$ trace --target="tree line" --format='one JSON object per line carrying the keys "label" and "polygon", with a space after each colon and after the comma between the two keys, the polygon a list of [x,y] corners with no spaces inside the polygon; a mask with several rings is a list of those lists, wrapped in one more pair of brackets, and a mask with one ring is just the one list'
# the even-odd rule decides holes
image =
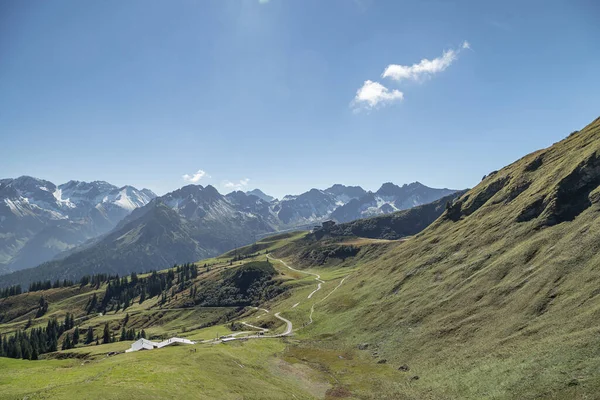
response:
{"label": "tree line", "polygon": [[141,304],[147,299],[162,295],[160,304],[164,304],[167,299],[167,293],[171,288],[173,293],[183,291],[186,287],[186,283],[198,277],[198,270],[195,264],[190,263],[179,265],[175,265],[165,273],[160,274],[154,270],[149,276],[140,278],[135,271],[127,277],[114,276],[108,280],[104,295],[100,300],[95,293],[90,297],[85,307],[86,313],[101,312],[124,310],[131,306],[135,298]]}
{"label": "tree line", "polygon": [[46,327],[33,328],[28,331],[19,330],[12,336],[3,335],[0,347],[0,357],[19,358],[33,360],[37,360],[40,354],[57,351],[59,339],[64,332],[74,327],[74,319],[73,314],[67,314],[64,321],[60,323],[56,318],[51,318],[47,323]]}
{"label": "tree line", "polygon": [[57,288],[70,287],[74,285],[74,282],[70,280],[65,279],[62,281],[56,279],[53,283],[51,280],[43,281],[38,281],[30,283],[29,286],[28,291],[31,292],[46,290],[52,289],[53,288]]}
{"label": "tree line", "polygon": [[22,293],[21,285],[14,285],[9,287],[1,289],[0,290],[0,298],[6,298],[10,296],[13,296],[18,295]]}
{"label": "tree line", "polygon": [[[196,266],[192,263],[186,263],[181,265],[175,264],[173,268],[168,270],[169,279],[172,283],[176,273],[179,279],[178,282],[181,284],[186,281],[196,278],[198,274]],[[76,284],[71,280],[64,279],[63,281],[57,280],[53,282],[50,280],[30,282],[27,292],[31,292],[42,291],[57,288],[73,287]],[[79,282],[80,288],[88,285],[92,287],[99,288],[102,284],[113,282],[119,279],[119,275],[112,275],[104,273],[98,273],[100,274],[86,275],[81,278]],[[153,297],[159,295],[164,290],[166,281],[158,283],[155,276],[149,284],[151,285],[146,291],[147,297]],[[14,285],[6,288],[0,289],[0,298],[5,298],[23,293],[21,285]],[[135,280],[134,284],[137,283],[137,274],[132,272],[131,277],[132,281]],[[153,276],[160,275],[155,271],[150,271]],[[205,264],[207,272],[210,268]],[[168,289],[172,286],[168,284]]]}
{"label": "tree line", "polygon": [[[140,277],[135,273],[123,277],[100,274],[85,276],[80,280],[80,285],[98,286],[107,283],[104,295],[100,300],[95,292],[89,299],[85,307],[86,313],[103,312],[128,308],[132,303],[134,299],[139,297],[140,305],[146,299],[162,295],[161,304],[166,303],[166,295],[170,289],[173,294],[190,286],[189,282],[198,277],[198,270],[195,264],[191,263],[176,265],[165,273],[160,274],[155,271],[145,277]],[[20,358],[32,360],[37,360],[41,354],[57,351],[61,337],[60,349],[65,350],[70,349],[81,343],[88,345],[93,344],[100,344],[100,338],[95,334],[92,326],[82,331],[79,326],[75,327],[75,320],[73,314],[68,313],[60,324],[56,318],[51,318],[45,327],[27,329],[34,323],[30,318],[24,330],[19,330],[11,336],[3,335],[0,341],[0,357]],[[126,327],[129,317],[128,313],[122,325],[119,340],[133,340],[147,337],[143,329],[139,332],[134,329]],[[33,282],[30,286],[31,291],[45,290],[55,287],[73,286],[73,282],[65,280],[61,282],[56,281],[52,284],[48,281]],[[110,331],[108,324],[105,324],[101,339],[103,343],[111,343],[116,341],[115,333]],[[48,311],[48,301],[44,296],[40,296],[36,319],[42,316]],[[0,294],[8,293],[7,296],[20,294],[20,285],[1,290]],[[195,297],[198,288],[194,287],[191,291],[190,295]]]}

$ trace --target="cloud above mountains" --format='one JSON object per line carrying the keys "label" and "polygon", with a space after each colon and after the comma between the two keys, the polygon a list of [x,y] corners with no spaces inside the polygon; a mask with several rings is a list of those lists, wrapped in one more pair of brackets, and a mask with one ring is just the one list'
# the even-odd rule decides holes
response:
{"label": "cloud above mountains", "polygon": [[[471,48],[469,42],[464,41],[458,49],[452,49],[444,51],[441,56],[431,60],[424,58],[420,62],[410,65],[391,64],[387,66],[381,76],[381,78],[390,79],[396,82],[409,81],[421,82],[432,77],[448,68],[457,58],[462,50]],[[390,89],[379,82],[366,80],[361,87],[357,91],[355,97],[350,105],[355,111],[368,110],[374,109],[404,99],[404,93],[396,89]]]}
{"label": "cloud above mountains", "polygon": [[208,178],[210,177],[206,172],[202,170],[198,170],[197,172],[190,175],[191,174],[186,174],[182,175],[182,179],[187,182],[193,183],[197,183],[198,182],[205,177]]}
{"label": "cloud above mountains", "polygon": [[[221,183],[221,187],[232,191],[236,191],[246,189],[250,181],[249,177],[237,181],[223,180]],[[194,173],[190,174],[186,174],[182,175],[182,179],[186,182],[193,184],[195,184],[202,180],[212,178],[206,171],[200,169]]]}
{"label": "cloud above mountains", "polygon": [[236,190],[241,190],[247,187],[248,184],[250,180],[249,178],[245,178],[240,180],[236,182],[227,181],[223,181],[222,186],[227,189]]}

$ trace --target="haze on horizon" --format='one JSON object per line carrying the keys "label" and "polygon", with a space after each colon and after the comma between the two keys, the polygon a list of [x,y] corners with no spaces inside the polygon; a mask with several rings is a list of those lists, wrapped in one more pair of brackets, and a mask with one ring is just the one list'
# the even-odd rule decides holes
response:
{"label": "haze on horizon", "polygon": [[275,0],[216,1],[198,2],[27,2],[2,2],[0,12],[0,178],[30,175],[60,184],[70,180],[105,180],[113,184],[146,187],[160,195],[190,183],[215,186],[221,193],[258,188],[276,197],[340,183],[375,190],[384,182],[405,183],[417,181],[432,187],[466,188],[477,184],[482,176],[534,150],[551,145],[597,116],[600,58],[598,46],[600,6],[590,1],[505,2],[498,4],[466,1],[450,4],[443,2],[312,1],[298,2]]}

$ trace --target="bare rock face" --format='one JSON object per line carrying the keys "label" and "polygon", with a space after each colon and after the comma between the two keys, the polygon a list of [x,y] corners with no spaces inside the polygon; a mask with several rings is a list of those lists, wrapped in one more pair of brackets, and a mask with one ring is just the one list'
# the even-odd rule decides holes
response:
{"label": "bare rock face", "polygon": [[546,225],[550,226],[574,219],[586,209],[592,205],[590,198],[590,194],[600,186],[600,156],[595,153],[580,164],[566,177],[559,182],[552,198],[549,202],[542,216]]}
{"label": "bare rock face", "polygon": [[540,226],[551,226],[574,219],[593,204],[600,203],[600,156],[595,153],[582,162],[568,175],[559,181],[551,192],[544,197],[537,198],[524,208],[517,217],[517,222],[525,222],[538,219]]}

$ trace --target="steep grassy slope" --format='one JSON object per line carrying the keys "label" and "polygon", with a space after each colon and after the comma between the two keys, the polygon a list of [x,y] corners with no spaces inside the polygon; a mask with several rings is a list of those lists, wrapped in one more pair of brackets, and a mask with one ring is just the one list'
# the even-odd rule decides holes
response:
{"label": "steep grassy slope", "polygon": [[598,345],[600,308],[600,122],[600,118],[584,129],[549,148],[529,155],[489,176],[455,202],[452,208],[426,230],[410,240],[387,246],[385,253],[372,260],[354,260],[361,269],[348,277],[344,285],[322,305],[316,316],[330,315],[330,319],[321,318],[301,334],[307,338],[336,336],[318,346],[355,346],[361,342],[369,342],[377,355],[395,363],[409,365],[410,376],[417,375],[421,378],[406,387],[404,382],[386,382],[385,390],[402,398],[580,398],[600,393],[600,349]]}
{"label": "steep grassy slope", "polygon": [[[294,334],[291,338],[275,338],[228,344],[200,344],[193,354],[185,347],[104,358],[98,355],[121,349],[128,343],[81,347],[64,352],[87,360],[46,360],[31,362],[0,359],[0,386],[8,398],[39,397],[143,397],[274,398],[435,399],[568,399],[598,398],[600,391],[600,325],[600,188],[600,119],[552,147],[534,153],[486,177],[478,186],[461,196],[429,228],[403,241],[339,237],[303,240],[304,235],[279,235],[205,262],[212,268],[199,276],[197,284],[202,289],[201,279],[244,282],[246,274],[272,277],[288,290],[259,304],[270,313],[247,307],[243,309],[196,307],[181,309],[188,301],[189,288],[177,293],[160,309],[155,298],[129,308],[131,325],[145,328],[150,335],[176,335],[203,340],[228,333],[243,321],[282,333],[284,324],[272,316],[277,313],[293,322]],[[49,316],[81,309],[90,292],[51,301]],[[106,321],[117,334],[126,313],[120,310],[86,320],[98,333]],[[23,299],[22,314],[0,327],[6,333],[25,323],[28,304]],[[287,260],[296,270],[274,260],[265,265],[265,251]],[[343,257],[321,263],[307,254],[335,254]],[[61,376],[64,384],[53,383]]]}

